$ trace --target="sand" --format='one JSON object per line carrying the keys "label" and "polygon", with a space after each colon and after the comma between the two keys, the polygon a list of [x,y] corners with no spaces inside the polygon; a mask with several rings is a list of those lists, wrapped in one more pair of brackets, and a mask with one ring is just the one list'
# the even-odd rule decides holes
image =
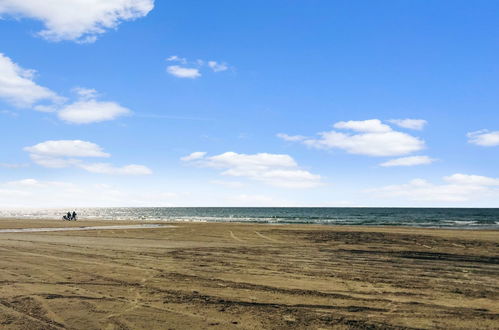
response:
{"label": "sand", "polygon": [[[174,223],[173,227],[159,228],[20,233],[0,233],[0,329],[379,329],[499,329],[499,232],[398,228],[341,227],[302,225],[271,225],[204,223]],[[128,225],[141,222],[18,220],[0,220],[0,229],[15,228]]]}

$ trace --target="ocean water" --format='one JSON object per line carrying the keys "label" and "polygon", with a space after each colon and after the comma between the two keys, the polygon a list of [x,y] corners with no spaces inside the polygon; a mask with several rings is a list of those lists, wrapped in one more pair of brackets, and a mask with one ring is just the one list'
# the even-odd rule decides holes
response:
{"label": "ocean water", "polygon": [[[94,220],[135,220],[168,221],[228,222],[245,222],[275,224],[308,224],[341,225],[396,226],[408,226],[434,228],[487,229],[499,229],[499,209],[487,208],[217,208],[196,207],[182,208],[178,207],[158,208],[122,208],[88,208],[76,209],[79,219]],[[69,209],[0,209],[0,218],[21,218],[60,219]]]}

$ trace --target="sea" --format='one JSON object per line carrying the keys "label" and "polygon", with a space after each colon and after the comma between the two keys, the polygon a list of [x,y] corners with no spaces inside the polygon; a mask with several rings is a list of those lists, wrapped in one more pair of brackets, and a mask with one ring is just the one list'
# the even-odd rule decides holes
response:
{"label": "sea", "polygon": [[[209,222],[240,222],[274,224],[314,224],[339,226],[343,225],[382,226],[402,226],[432,228],[479,229],[499,229],[499,208],[369,208],[349,207],[333,208],[267,207],[263,208],[251,207],[146,207],[139,208],[117,207],[115,208],[84,208],[76,209],[79,219],[86,220],[110,220],[174,221]],[[0,209],[0,218],[10,218],[61,219],[63,215],[73,209]]]}

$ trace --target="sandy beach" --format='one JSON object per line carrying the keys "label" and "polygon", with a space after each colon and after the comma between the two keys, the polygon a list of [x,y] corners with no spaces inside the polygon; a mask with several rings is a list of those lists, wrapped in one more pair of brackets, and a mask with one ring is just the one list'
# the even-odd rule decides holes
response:
{"label": "sandy beach", "polygon": [[[0,328],[5,329],[379,329],[499,329],[499,231],[485,231],[366,227],[342,227],[307,225],[270,225],[184,222],[163,228],[135,228],[54,232],[0,233]],[[0,220],[0,229],[128,225],[141,222],[21,220]]]}

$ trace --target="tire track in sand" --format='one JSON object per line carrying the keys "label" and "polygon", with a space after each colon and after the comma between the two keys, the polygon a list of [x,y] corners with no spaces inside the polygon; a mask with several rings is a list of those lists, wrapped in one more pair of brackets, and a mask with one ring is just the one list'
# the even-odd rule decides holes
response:
{"label": "tire track in sand", "polygon": [[60,324],[56,322],[50,322],[50,320],[46,320],[30,314],[21,310],[16,309],[15,307],[11,306],[11,304],[5,301],[0,300],[0,310],[4,309],[11,312],[11,314],[24,318],[35,323],[41,324],[43,327],[44,325],[43,329],[58,329],[63,330],[67,328],[62,324]]}
{"label": "tire track in sand", "polygon": [[231,238],[232,238],[237,241],[241,242],[245,242],[245,241],[239,238],[231,231],[230,230],[230,234]]}
{"label": "tire track in sand", "polygon": [[273,242],[279,243],[280,241],[274,239],[262,234],[257,231],[255,231],[255,235],[256,234],[260,237],[266,240]]}

